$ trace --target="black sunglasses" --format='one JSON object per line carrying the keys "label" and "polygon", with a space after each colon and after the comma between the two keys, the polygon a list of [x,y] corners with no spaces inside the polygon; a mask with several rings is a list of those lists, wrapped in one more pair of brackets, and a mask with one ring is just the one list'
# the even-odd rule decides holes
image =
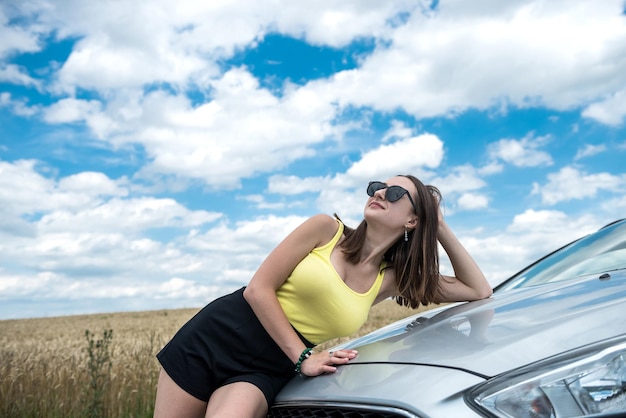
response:
{"label": "black sunglasses", "polygon": [[367,189],[367,193],[371,198],[378,190],[386,189],[385,194],[385,199],[390,202],[396,202],[406,194],[416,214],[417,214],[417,208],[410,194],[407,190],[400,186],[394,185],[389,187],[387,184],[380,181],[373,181],[369,183]]}

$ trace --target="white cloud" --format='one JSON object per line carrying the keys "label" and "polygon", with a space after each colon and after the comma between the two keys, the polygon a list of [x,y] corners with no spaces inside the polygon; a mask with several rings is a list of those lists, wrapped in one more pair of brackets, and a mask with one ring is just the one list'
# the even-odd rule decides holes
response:
{"label": "white cloud", "polygon": [[[22,297],[38,293],[46,292],[50,292],[50,284],[57,278],[56,275],[49,273],[40,273],[32,275],[9,275],[1,271],[0,272],[0,295],[10,295],[13,297]],[[64,285],[68,284],[66,281]]]}
{"label": "white cloud", "polygon": [[334,76],[328,89],[334,91],[340,103],[368,106],[387,112],[400,107],[419,118],[455,114],[469,108],[485,109],[500,105],[522,107],[544,106],[562,110],[582,105],[612,92],[626,82],[620,58],[623,54],[621,47],[626,31],[622,16],[623,4],[615,0],[598,7],[585,2],[508,2],[506,6],[495,8],[493,2],[473,2],[471,11],[459,1],[441,2],[436,14],[412,14],[408,22],[391,33],[389,41],[365,59],[359,70],[345,71]]}
{"label": "white cloud", "polygon": [[36,28],[31,27],[27,28],[20,26],[10,24],[10,20],[15,16],[10,15],[11,9],[7,3],[0,3],[0,60],[13,52],[35,52],[40,50],[38,39],[38,32]]}
{"label": "white cloud", "polygon": [[391,122],[391,127],[384,135],[381,139],[381,142],[385,143],[394,138],[405,139],[410,137],[414,135],[413,129],[409,128],[404,122],[396,120]]}
{"label": "white cloud", "polygon": [[614,220],[621,219],[626,217],[626,195],[622,195],[614,198],[603,201],[600,206],[603,212],[607,214],[607,220]]}
{"label": "white cloud", "polygon": [[8,65],[0,66],[0,82],[28,86],[40,87],[40,81],[34,79],[27,74],[25,68],[17,66],[18,65],[9,64]]}
{"label": "white cloud", "polygon": [[241,197],[240,199],[253,204],[257,209],[270,210],[275,210],[277,211],[300,206],[298,202],[291,201],[287,202],[283,200],[276,202],[272,202],[265,198],[265,196],[260,194],[253,194]]}
{"label": "white cloud", "polygon": [[[218,283],[224,275],[242,285],[247,282],[266,254],[283,238],[305,218],[297,217],[280,218],[272,216],[254,221],[244,222],[231,228],[224,224],[215,226],[202,232],[194,228],[187,236],[181,235],[165,242],[142,237],[138,232],[147,228],[181,227],[199,228],[216,219],[216,215],[201,211],[194,212],[181,208],[172,202],[160,202],[153,199],[143,201],[113,202],[89,211],[82,211],[73,217],[67,213],[55,212],[41,220],[36,236],[13,240],[9,243],[0,244],[0,250],[7,257],[23,266],[59,277],[66,281],[92,282],[96,283],[105,279],[111,287],[132,287],[148,277],[155,283],[177,277],[183,280],[200,281],[210,277]],[[236,277],[231,274],[237,269],[241,274]],[[91,295],[93,289],[83,289]],[[162,203],[170,203],[165,208]]]}
{"label": "white cloud", "polygon": [[[626,80],[618,60],[620,40],[626,34],[620,1],[614,0],[591,6],[585,2],[510,2],[504,7],[494,7],[491,2],[475,2],[471,10],[458,1],[442,2],[435,13],[423,12],[427,7],[416,1],[386,2],[307,2],[307,13],[302,13],[303,3],[282,2],[273,8],[251,1],[202,4],[189,0],[175,3],[156,0],[151,2],[128,5],[122,14],[115,2],[86,3],[74,0],[51,4],[43,1],[23,10],[38,16],[38,26],[22,29],[4,26],[4,30],[27,35],[24,41],[7,42],[22,51],[36,49],[38,33],[58,31],[58,36],[82,38],[58,72],[58,85],[63,91],[72,92],[78,87],[110,93],[113,87],[133,89],[160,83],[170,83],[179,91],[194,85],[204,88],[220,76],[215,60],[228,57],[239,48],[252,45],[273,29],[318,44],[340,47],[362,37],[373,37],[387,41],[370,56],[364,59],[361,68],[339,74],[326,86],[319,84],[317,88],[341,103],[361,105],[387,110],[399,107],[420,116],[446,115],[471,107],[485,109],[501,101],[518,106],[531,106],[539,102],[558,109],[570,108],[607,95]],[[397,17],[403,13],[408,17],[406,24],[398,24]]]}
{"label": "white cloud", "polygon": [[186,209],[172,199],[147,198],[113,199],[91,208],[84,208],[79,211],[73,212],[62,210],[44,215],[38,225],[41,230],[46,232],[65,231],[79,232],[85,228],[90,231],[118,231],[128,233],[147,230],[152,228],[195,227],[212,222],[221,217],[221,214],[204,211],[191,211]]}
{"label": "white cloud", "polygon": [[[305,221],[307,217],[293,216],[280,217],[272,215],[246,221],[242,221],[233,226],[222,223],[201,234],[193,234],[189,235],[186,245],[192,248],[203,251],[213,251],[217,254],[221,254],[240,257],[240,261],[246,258],[254,259],[258,262],[262,261],[262,256],[267,253],[300,224]],[[241,267],[250,263],[232,263]],[[221,240],[215,240],[219,236]]]}
{"label": "white cloud", "polygon": [[[411,117],[454,116],[470,108],[498,112],[535,107],[571,111],[587,106],[583,116],[618,127],[624,119],[623,41],[626,36],[622,0],[591,3],[580,1],[443,1],[431,12],[427,1],[364,2],[359,0],[262,3],[250,0],[231,2],[163,1],[133,2],[120,9],[118,2],[51,1],[12,2],[12,25],[4,2],[0,4],[0,59],[17,52],[36,52],[44,42],[76,40],[66,62],[46,62],[39,68],[0,66],[0,79],[44,95],[54,103],[45,107],[8,92],[0,93],[0,106],[20,116],[40,116],[50,125],[82,124],[113,149],[135,150],[149,161],[134,178],[117,178],[91,170],[63,176],[33,160],[0,161],[0,254],[30,275],[10,271],[7,263],[0,266],[0,293],[6,298],[34,295],[36,300],[66,296],[74,301],[115,296],[127,302],[142,294],[147,305],[162,300],[200,305],[227,288],[245,284],[265,255],[304,218],[248,215],[249,221],[231,225],[226,213],[190,209],[172,198],[144,196],[146,190],[181,190],[191,182],[204,183],[207,190],[239,187],[244,179],[253,178],[261,185],[266,172],[271,174],[267,188],[237,198],[267,209],[301,206],[306,211],[336,212],[351,225],[361,220],[366,181],[409,172],[439,187],[456,209],[477,210],[488,208],[493,191],[483,177],[503,173],[505,164],[528,167],[554,164],[546,149],[551,136],[506,138],[492,144],[486,165],[446,159],[444,128],[439,137],[412,127]],[[600,223],[592,216],[575,216],[565,212],[527,210],[513,219],[509,228],[461,230],[460,238],[493,279],[510,273]],[[354,42],[376,45],[372,54],[356,57],[359,67],[301,85],[286,83],[267,89],[247,67],[231,68],[217,66],[237,52],[254,46],[272,31],[302,39],[313,45],[344,46]],[[567,166],[534,187],[546,205],[594,196],[603,190],[623,195],[625,175],[604,173],[591,174]],[[344,135],[350,130],[368,131],[377,116],[395,118],[377,146],[365,140],[345,153],[344,168],[306,176],[289,168],[302,160],[361,138]],[[597,217],[623,214],[624,200],[615,196],[597,207]],[[576,160],[600,152],[602,145],[580,149]],[[139,179],[155,180],[156,185],[132,182]],[[351,121],[345,114],[360,113]],[[3,144],[3,152],[14,150]]]}
{"label": "white cloud", "polygon": [[128,190],[125,186],[123,180],[117,182],[112,180],[104,174],[99,172],[82,172],[61,178],[58,182],[58,189],[68,192],[75,192],[111,196],[124,196],[128,195]]}
{"label": "white cloud", "polygon": [[[363,106],[386,110],[404,109],[419,116],[451,115],[469,107],[486,108],[501,100],[519,106],[530,106],[540,101],[557,108],[570,107],[608,93],[607,86],[594,84],[590,69],[602,62],[607,73],[603,80],[626,81],[618,65],[606,67],[607,56],[614,53],[611,45],[625,33],[617,1],[593,7],[580,2],[567,7],[513,3],[497,8],[476,6],[481,18],[458,2],[440,4],[436,13],[425,12],[424,4],[411,1],[393,2],[310,2],[304,15],[301,6],[285,2],[273,9],[253,2],[199,4],[191,1],[172,3],[157,1],[131,5],[120,14],[116,3],[68,1],[51,6],[45,1],[31,7],[32,13],[43,10],[37,31],[58,31],[58,36],[81,38],[56,75],[58,90],[72,94],[78,88],[100,91],[103,103],[69,97],[60,100],[44,112],[45,120],[54,123],[85,122],[97,137],[117,146],[138,144],[146,150],[150,162],[139,174],[145,178],[172,177],[203,180],[211,187],[239,188],[240,179],[287,166],[291,162],[314,154],[310,146],[342,135],[345,128],[335,123],[340,106]],[[263,88],[245,68],[231,69],[222,75],[215,65],[216,60],[226,58],[238,49],[253,45],[272,29],[324,45],[340,46],[366,35],[384,40],[372,55],[363,58],[361,67],[300,87],[287,84],[280,98]],[[504,153],[506,147],[525,146],[524,141],[502,143],[501,157],[512,163],[525,165],[550,164],[550,157],[541,151],[524,148],[521,160]],[[409,130],[397,124],[383,138],[405,137]],[[193,106],[186,93],[204,94],[207,100]],[[392,23],[403,12],[408,20],[404,24]],[[163,84],[171,86],[171,92],[153,89]],[[577,56],[581,65],[567,64]],[[511,78],[510,74],[521,74],[525,77]]]}
{"label": "white cloud", "polygon": [[299,194],[309,192],[318,192],[327,187],[330,180],[328,177],[310,177],[303,179],[293,176],[274,175],[269,178],[269,183],[268,192],[289,195]]}
{"label": "white cloud", "polygon": [[[54,187],[54,182],[39,174],[35,169],[36,161],[32,160],[19,160],[11,164],[0,160],[0,206],[5,209],[9,209],[15,212],[29,214],[47,208],[55,206],[51,201],[49,194]],[[15,186],[19,184],[19,188]]]}
{"label": "white cloud", "polygon": [[42,1],[30,7],[32,14],[38,16],[39,30],[57,33],[60,38],[77,37],[82,38],[70,55],[59,73],[58,89],[72,93],[76,87],[105,91],[114,88],[132,88],[148,84],[164,82],[183,88],[192,83],[202,86],[220,73],[216,60],[230,57],[234,52],[257,42],[268,32],[279,31],[315,44],[323,44],[335,47],[345,46],[358,37],[383,36],[390,28],[390,24],[399,13],[413,10],[415,1],[376,2],[344,1],[339,3],[330,1],[311,1],[295,3],[287,1],[276,2],[270,7],[266,4],[248,0],[201,3],[191,0],[181,0],[175,3],[159,0],[129,4],[121,10],[116,2],[106,1],[90,4],[75,0],[51,3]]}
{"label": "white cloud", "polygon": [[[312,44],[324,44],[336,47],[344,46],[361,37],[385,37],[400,13],[405,13],[419,8],[421,1],[402,0],[391,2],[365,2],[354,0],[338,2],[327,0],[320,1],[308,1],[304,3],[282,2],[277,9],[276,26],[293,36],[303,35]],[[307,13],[302,13],[302,7],[306,7]]]}
{"label": "white cloud", "polygon": [[533,194],[540,194],[542,198],[542,202],[549,205],[553,205],[559,202],[575,199],[583,199],[593,197],[600,191],[604,190],[618,193],[623,191],[626,187],[626,174],[616,175],[605,173],[588,174],[574,167],[568,166],[548,175],[548,183],[542,186],[535,184]]}
{"label": "white cloud", "polygon": [[[182,87],[197,74],[204,72],[204,77],[218,74],[217,67],[201,58],[199,54],[189,54],[183,49],[179,50],[159,33],[155,26],[155,32],[148,36],[154,38],[155,44],[141,45],[128,45],[111,39],[106,35],[92,36],[79,42],[59,72],[58,89],[73,94],[77,86],[88,89],[107,90],[119,88],[131,88],[140,86],[146,83],[170,82]],[[159,41],[164,43],[159,45]]]}
{"label": "white cloud", "polygon": [[338,173],[333,177],[310,177],[302,178],[294,176],[284,176],[278,175],[270,177],[269,184],[269,192],[289,195],[310,192],[320,192],[316,204],[320,211],[326,213],[338,213],[344,220],[358,222],[362,217],[363,206],[367,197],[365,190],[368,181],[377,180],[383,180],[396,175],[411,174],[416,176],[426,183],[434,176],[430,171],[440,165],[444,155],[443,142],[433,134],[422,134],[417,136],[399,139],[392,143],[382,144],[363,153],[358,160],[353,162],[344,173]]}
{"label": "white cloud", "polygon": [[[153,297],[157,299],[174,299],[197,300],[207,301],[216,296],[216,287],[203,285],[194,281],[178,278],[173,278],[163,283],[154,289],[156,293]],[[138,289],[142,292],[139,294],[144,294],[144,291],[152,292],[153,290],[151,285],[150,288]]]}
{"label": "white cloud", "polygon": [[605,220],[590,214],[586,214],[579,216],[571,216],[559,211],[539,211],[529,209],[515,216],[505,230],[479,231],[457,231],[461,241],[482,269],[491,284],[497,284],[541,257],[572,241],[596,230],[605,224]]}
{"label": "white cloud", "polygon": [[313,150],[309,147],[333,137],[339,126],[332,126],[331,122],[335,116],[335,107],[306,90],[293,90],[279,98],[259,86],[258,81],[243,69],[233,69],[213,83],[213,100],[194,107],[186,97],[153,91],[144,98],[136,97],[135,101],[106,109],[104,120],[115,120],[117,125],[107,124],[114,131],[108,133],[110,141],[117,146],[138,143],[142,144],[151,161],[141,172],[144,177],[170,175],[202,180],[212,187],[237,188],[241,179],[260,172],[271,171],[285,166],[295,160],[313,155]]}
{"label": "white cloud", "polygon": [[478,169],[479,174],[487,176],[499,173],[501,173],[504,169],[503,165],[501,163],[495,162],[492,161],[486,165]]}
{"label": "white cloud", "polygon": [[466,210],[474,210],[483,209],[488,207],[489,199],[484,195],[472,193],[463,193],[458,199],[457,203],[459,209]]}
{"label": "white cloud", "polygon": [[25,99],[14,100],[9,92],[2,92],[0,95],[0,107],[8,107],[15,115],[27,117],[32,116],[37,114],[39,110],[39,106],[29,106]]}
{"label": "white cloud", "polygon": [[34,160],[19,160],[12,163],[0,161],[0,206],[19,214],[31,214],[59,210],[74,210],[87,208],[99,203],[104,196],[123,196],[128,193],[124,179],[115,181],[100,173],[85,172],[63,178],[58,181],[43,175],[38,171],[38,163]]}
{"label": "white cloud", "polygon": [[486,182],[480,177],[479,172],[473,167],[469,165],[464,165],[462,166],[455,167],[448,169],[449,173],[441,177],[438,177],[432,180],[432,183],[440,189],[444,196],[444,198],[449,194],[463,194],[469,192],[478,190],[487,186]]}
{"label": "white cloud", "polygon": [[574,161],[578,161],[578,160],[598,154],[606,151],[607,149],[605,144],[596,145],[590,144],[586,144],[583,148],[578,150],[574,158]]}
{"label": "white cloud", "polygon": [[[202,210],[189,210],[172,199],[148,197],[128,197],[128,183],[125,179],[114,181],[101,173],[85,172],[56,179],[46,177],[37,171],[35,161],[20,160],[12,164],[0,161],[0,203],[2,219],[0,223],[0,252],[13,263],[42,274],[50,273],[67,280],[107,277],[122,282],[131,278],[152,276],[156,279],[171,274],[196,274],[210,262],[199,255],[185,251],[186,229],[203,227],[218,219],[223,215]],[[145,233],[155,233],[161,240],[145,237]]]}
{"label": "white cloud", "polygon": [[101,109],[101,102],[94,100],[79,100],[71,98],[65,98],[67,99],[62,99],[45,109],[44,114],[44,120],[49,123],[69,123],[83,121],[87,119],[93,114],[98,113]]}
{"label": "white cloud", "polygon": [[550,140],[550,136],[535,137],[533,133],[530,133],[520,140],[510,139],[502,139],[489,145],[488,150],[489,156],[493,161],[500,160],[517,167],[531,167],[548,165],[552,165],[553,161],[550,155],[546,152],[539,149]]}
{"label": "white cloud", "polygon": [[0,245],[3,253],[24,268],[32,271],[53,273],[77,283],[90,279],[108,279],[111,284],[151,276],[155,281],[165,275],[193,271],[203,264],[196,257],[156,241],[137,237],[128,232],[114,229],[110,232],[91,232],[87,224],[79,232],[76,227],[67,231],[53,231],[39,230],[36,236],[14,240],[10,245]]}
{"label": "white cloud", "polygon": [[626,90],[621,90],[611,94],[608,98],[590,105],[582,112],[582,116],[594,119],[605,124],[615,126],[621,125],[626,115]]}
{"label": "white cloud", "polygon": [[426,168],[435,168],[439,166],[443,157],[443,143],[437,136],[430,134],[422,134],[417,136],[400,140],[393,143],[381,145],[377,148],[366,152],[361,156],[360,160],[356,162],[347,170],[346,175],[361,182],[368,181],[372,179],[384,179],[399,174],[419,174]]}
{"label": "white cloud", "polygon": [[[131,282],[117,281],[113,280],[109,281],[90,278],[86,278],[80,282],[73,281],[62,275],[47,272],[34,275],[21,275],[9,276],[0,272],[0,294],[28,300],[36,304],[43,304],[60,299],[69,301],[65,314],[92,312],[103,312],[103,300],[107,311],[119,311],[156,309],[161,306],[188,307],[199,307],[223,293],[223,289],[218,286],[181,278],[173,277],[160,283],[156,283],[137,281]],[[25,312],[19,312],[28,316],[28,310],[34,309],[22,303]],[[8,304],[11,300],[2,299],[4,304]],[[14,314],[9,316],[20,317]],[[35,311],[40,316],[41,312]]]}

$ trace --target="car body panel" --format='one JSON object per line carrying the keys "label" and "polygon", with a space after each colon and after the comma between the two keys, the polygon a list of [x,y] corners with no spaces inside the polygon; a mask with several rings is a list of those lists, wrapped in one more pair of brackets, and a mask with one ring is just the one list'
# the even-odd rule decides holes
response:
{"label": "car body panel", "polygon": [[371,335],[365,345],[358,339],[344,346],[359,349],[359,357],[351,362],[389,362],[425,364],[466,369],[481,375],[492,376],[554,354],[618,335],[626,333],[626,272],[612,272],[610,279],[601,280],[596,276],[508,292],[504,292],[489,299],[458,305],[442,311],[433,317],[414,316],[412,321],[404,321],[393,332],[381,333],[385,338],[377,342]]}
{"label": "car body panel", "polygon": [[575,241],[532,264],[499,286],[490,298],[473,302],[450,304],[403,319],[334,348],[356,348],[359,352],[358,357],[347,364],[339,367],[336,373],[311,378],[297,376],[277,395],[275,408],[316,404],[337,405],[336,412],[347,411],[345,415],[331,416],[377,416],[373,415],[352,415],[349,408],[396,407],[404,413],[386,416],[438,417],[477,416],[478,412],[467,405],[464,399],[471,389],[494,378],[508,379],[511,372],[537,364],[550,364],[551,359],[557,357],[566,362],[583,348],[626,337],[626,221],[620,220],[588,236]]}
{"label": "car body panel", "polygon": [[[448,416],[462,407],[464,391],[488,378],[562,352],[626,333],[626,272],[611,272],[611,277],[600,280],[596,275],[573,280],[502,293],[491,298],[440,309],[429,317],[423,314],[410,317],[342,346],[359,349],[359,356],[347,365],[339,367],[336,373],[313,378],[297,377],[281,391],[276,400],[278,404],[327,401],[392,406],[408,410],[421,416]],[[476,413],[466,409],[467,417]]]}
{"label": "car body panel", "polygon": [[[277,403],[288,401],[285,405],[292,403],[301,405],[312,400],[311,394],[315,394],[315,403],[322,404],[330,402],[338,403],[393,407],[412,412],[418,416],[431,416],[429,411],[436,410],[440,417],[452,417],[459,408],[464,406],[463,391],[483,381],[482,378],[457,370],[419,365],[408,368],[401,364],[367,364],[361,363],[346,367],[342,367],[335,374],[313,377],[298,376],[282,391]],[[429,376],[427,386],[421,383],[424,374]],[[467,416],[479,416],[469,410]]]}

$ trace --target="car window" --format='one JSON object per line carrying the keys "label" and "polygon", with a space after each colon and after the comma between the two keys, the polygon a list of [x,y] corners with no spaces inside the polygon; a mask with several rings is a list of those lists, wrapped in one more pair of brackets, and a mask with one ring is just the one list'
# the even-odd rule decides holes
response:
{"label": "car window", "polygon": [[496,288],[497,292],[501,291],[539,285],[576,278],[582,276],[601,273],[626,268],[626,220],[621,220],[605,227],[596,232],[571,243],[547,256],[518,273]]}

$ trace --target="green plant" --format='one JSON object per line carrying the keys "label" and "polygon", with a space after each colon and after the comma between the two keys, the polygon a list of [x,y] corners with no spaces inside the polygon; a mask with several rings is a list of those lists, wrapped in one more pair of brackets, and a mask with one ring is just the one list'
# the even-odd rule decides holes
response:
{"label": "green plant", "polygon": [[110,349],[113,336],[113,329],[104,330],[102,339],[96,339],[94,334],[87,330],[85,332],[85,336],[88,345],[87,350],[88,354],[87,369],[89,376],[89,393],[86,399],[88,403],[86,407],[85,416],[92,418],[99,418],[105,416],[105,407],[104,398],[111,379],[112,357]]}

